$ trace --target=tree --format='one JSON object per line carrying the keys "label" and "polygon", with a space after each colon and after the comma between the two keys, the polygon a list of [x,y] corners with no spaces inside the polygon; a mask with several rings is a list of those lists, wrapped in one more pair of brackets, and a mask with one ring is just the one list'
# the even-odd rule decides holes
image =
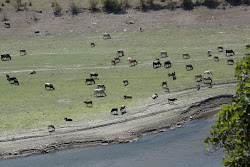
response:
{"label": "tree", "polygon": [[[207,137],[204,142],[212,145],[214,149],[220,148],[224,148],[225,152],[226,152],[223,158],[222,164],[226,166],[235,167],[246,167],[250,166],[250,81],[249,77],[250,73],[250,54],[246,54],[242,61],[237,63],[235,71],[235,74],[239,82],[237,86],[236,97],[232,101],[230,106],[222,106],[222,110],[218,114],[218,119],[215,126],[213,126],[211,132],[210,130],[211,137]],[[246,50],[250,50],[250,45],[246,45]]]}

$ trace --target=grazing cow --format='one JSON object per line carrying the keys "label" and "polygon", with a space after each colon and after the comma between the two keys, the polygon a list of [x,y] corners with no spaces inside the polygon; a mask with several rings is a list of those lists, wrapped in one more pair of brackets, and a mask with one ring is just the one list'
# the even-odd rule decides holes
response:
{"label": "grazing cow", "polygon": [[16,77],[9,77],[8,73],[7,75],[6,73],[6,78],[9,82],[10,84],[12,80],[13,82],[13,84],[15,79],[16,81]]}
{"label": "grazing cow", "polygon": [[171,62],[170,61],[166,61],[165,63],[164,61],[164,67],[167,68],[171,67]]}
{"label": "grazing cow", "polygon": [[124,51],[122,49],[118,49],[120,50],[117,50],[117,55],[119,56],[121,56],[119,55],[124,56]]}
{"label": "grazing cow", "polygon": [[45,83],[45,87],[46,91],[48,87],[49,88],[55,90],[54,86],[50,83]]}
{"label": "grazing cow", "polygon": [[94,89],[94,95],[97,96],[99,94],[104,94],[106,97],[106,93],[104,89]]}
{"label": "grazing cow", "polygon": [[116,61],[115,60],[111,60],[111,64],[116,65]]}
{"label": "grazing cow", "polygon": [[55,126],[53,125],[48,125],[48,131],[51,132],[55,131]]}
{"label": "grazing cow", "polygon": [[100,89],[104,89],[105,91],[106,88],[104,84],[97,84],[97,88]]}
{"label": "grazing cow", "polygon": [[152,99],[156,99],[158,96],[159,95],[155,93],[152,95]]}
{"label": "grazing cow", "polygon": [[187,53],[183,53],[182,57],[185,58],[190,58],[189,54]]}
{"label": "grazing cow", "polygon": [[90,75],[90,77],[94,77],[97,78],[98,74],[99,73],[91,72]]}
{"label": "grazing cow", "polygon": [[86,104],[86,106],[92,105],[90,106],[93,106],[92,100],[86,100],[88,101],[84,101],[82,102]]}
{"label": "grazing cow", "polygon": [[36,71],[33,71],[28,74],[36,74]]}
{"label": "grazing cow", "polygon": [[132,99],[132,96],[130,95],[124,95],[124,99]]}
{"label": "grazing cow", "polygon": [[65,121],[74,121],[70,118],[64,118]]}
{"label": "grazing cow", "polygon": [[6,22],[3,24],[5,24],[5,28],[10,28],[10,23]]}
{"label": "grazing cow", "polygon": [[116,116],[118,113],[118,108],[112,108],[110,112],[110,114],[113,114],[114,116],[114,111]]}
{"label": "grazing cow", "polygon": [[212,57],[211,52],[209,49],[207,54],[209,58],[211,55]]}
{"label": "grazing cow", "polygon": [[17,79],[14,79],[13,82],[13,84],[18,85],[19,85],[19,83]]}
{"label": "grazing cow", "polygon": [[129,84],[127,79],[125,79],[123,80],[124,86],[127,86]]}
{"label": "grazing cow", "polygon": [[205,75],[212,74],[213,74],[212,71],[213,70],[208,70],[204,72]]}
{"label": "grazing cow", "polygon": [[161,65],[160,60],[157,60],[153,61],[153,68],[157,68],[162,66],[162,63]]}
{"label": "grazing cow", "polygon": [[11,60],[11,56],[8,54],[2,54],[1,57],[2,62],[4,60]]}
{"label": "grazing cow", "polygon": [[186,70],[193,70],[193,66],[191,64],[187,64],[186,66]]}
{"label": "grazing cow", "polygon": [[231,65],[234,64],[234,60],[232,59],[228,59],[227,62],[227,64]]}
{"label": "grazing cow", "polygon": [[163,88],[165,92],[169,92],[169,88],[166,86],[163,87]]}
{"label": "grazing cow", "polygon": [[201,81],[202,79],[202,75],[200,74],[196,74],[195,76],[195,80],[199,78]]}
{"label": "grazing cow", "polygon": [[86,78],[85,83],[85,84],[88,83],[92,84],[92,81],[95,85],[95,82],[93,78]]}
{"label": "grazing cow", "polygon": [[143,29],[141,28],[139,28],[140,32],[143,32]]}
{"label": "grazing cow", "polygon": [[219,52],[223,52],[223,50],[224,50],[222,46],[218,46],[217,49]]}
{"label": "grazing cow", "polygon": [[169,105],[171,101],[171,103],[172,103],[178,99],[175,98],[168,98]]}
{"label": "grazing cow", "polygon": [[165,51],[161,51],[160,54],[161,57],[167,57],[167,52]]}
{"label": "grazing cow", "polygon": [[117,61],[120,62],[120,58],[119,57],[115,57],[114,59],[116,62],[117,64]]}
{"label": "grazing cow", "polygon": [[168,73],[168,77],[173,76],[171,77],[175,77],[175,71],[171,73]]}
{"label": "grazing cow", "polygon": [[211,85],[212,81],[212,78],[210,77],[205,77],[203,78],[204,82],[204,83],[208,83],[205,81],[211,81],[209,82]]}
{"label": "grazing cow", "polygon": [[129,62],[132,66],[133,63],[133,66],[137,65],[138,63],[136,59],[130,59]]}
{"label": "grazing cow", "polygon": [[103,35],[103,39],[111,39],[111,37],[109,33],[104,33]]}
{"label": "grazing cow", "polygon": [[121,114],[127,113],[126,112],[126,106],[124,105],[123,104],[120,108],[120,110]]}
{"label": "grazing cow", "polygon": [[226,54],[227,57],[228,55],[227,54],[232,55],[232,54],[235,55],[234,51],[232,50],[226,50]]}
{"label": "grazing cow", "polygon": [[163,81],[162,84],[162,88],[164,85],[167,86],[167,81]]}
{"label": "grazing cow", "polygon": [[218,56],[214,56],[214,60],[217,61],[219,61],[219,57]]}
{"label": "grazing cow", "polygon": [[[27,53],[25,49],[21,49],[20,51],[20,55],[24,55],[28,54]],[[23,53],[24,54],[22,54],[22,53]]]}
{"label": "grazing cow", "polygon": [[91,43],[91,47],[95,47],[95,43]]}

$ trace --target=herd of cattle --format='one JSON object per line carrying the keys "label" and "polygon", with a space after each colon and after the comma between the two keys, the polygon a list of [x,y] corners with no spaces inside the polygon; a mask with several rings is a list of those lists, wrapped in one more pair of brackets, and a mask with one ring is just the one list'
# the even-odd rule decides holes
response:
{"label": "herd of cattle", "polygon": [[[204,81],[205,84],[212,84],[212,78],[206,75],[213,74],[211,69],[203,73],[207,76],[205,77],[201,74],[196,74],[194,77],[196,82]],[[94,89],[94,96],[101,96],[99,95],[106,96],[107,94],[105,90],[106,90],[106,88],[104,84],[97,84],[97,89]],[[96,84],[95,79],[97,79],[99,73],[91,72],[90,77],[85,79],[85,84]],[[117,50],[117,57],[110,61],[112,65],[116,65],[116,63],[120,62],[121,57],[125,55],[123,50],[121,50],[123,49]],[[7,74],[6,73],[6,78],[9,82],[10,83],[15,85],[19,85],[19,83],[16,77],[11,77]],[[162,66],[160,59],[156,58],[153,62],[153,68],[158,68]],[[131,57],[130,56],[127,60],[131,66],[135,66],[138,64],[137,60]],[[1,58],[2,61],[6,61],[11,60],[11,58],[10,54],[3,54],[2,53]],[[49,83],[45,83],[45,89],[55,90],[55,88],[53,84]],[[169,89],[167,85],[167,81],[163,81],[162,84],[162,88],[166,91],[164,92],[169,92]],[[91,100],[83,101],[83,103],[85,103],[87,107],[89,107],[93,106],[93,101]],[[173,64],[169,61],[165,61],[164,63],[164,67],[166,68],[170,68]],[[119,110],[118,108],[112,108],[110,112],[112,114],[113,114],[117,115]],[[120,108],[121,115],[122,114],[126,113],[126,106],[122,105]],[[233,50],[226,50],[226,56],[231,55],[235,55],[235,54]],[[161,51],[160,53],[160,57],[168,57],[168,55],[166,51]],[[190,57],[191,56],[187,53],[183,53],[182,55],[183,59],[189,59]],[[173,77],[173,79],[176,79],[176,75],[174,70],[173,72],[169,73],[168,74],[169,77]],[[106,33],[104,34],[103,35],[103,39],[111,39],[111,38],[110,34]],[[192,64],[186,64],[186,70],[193,70],[193,68]],[[168,98],[168,100],[169,104],[170,104],[177,100],[176,98]],[[21,51],[20,49],[20,55],[22,56],[27,54],[26,50],[22,49]],[[51,131],[55,130],[55,128],[52,124],[48,126],[49,131]],[[132,95],[123,95],[124,99],[132,99]],[[234,63],[233,59],[229,59],[228,58],[227,63],[229,65]],[[124,86],[127,86],[129,83],[127,79],[124,79],[123,82]],[[224,47],[220,46],[217,48],[219,52],[223,52],[223,48]],[[156,99],[158,96],[155,92],[152,96],[152,99]],[[219,61],[219,57],[218,56],[214,56],[214,61]],[[208,57],[212,56],[211,52],[209,49],[207,53]],[[72,119],[70,118],[64,118],[65,121],[72,121]],[[95,43],[90,43],[91,47],[95,47]],[[32,74],[36,74],[36,70],[29,73]],[[200,84],[196,85],[198,90],[200,89]]]}

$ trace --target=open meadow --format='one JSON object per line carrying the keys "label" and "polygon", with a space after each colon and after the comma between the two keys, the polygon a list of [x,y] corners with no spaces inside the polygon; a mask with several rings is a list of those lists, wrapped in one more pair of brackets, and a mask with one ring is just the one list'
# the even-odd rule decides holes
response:
{"label": "open meadow", "polygon": [[[236,62],[244,56],[245,52],[245,45],[249,43],[249,29],[182,28],[175,29],[147,30],[142,32],[138,31],[132,31],[128,32],[124,31],[110,33],[112,39],[103,40],[102,33],[78,33],[43,35],[32,35],[28,36],[16,35],[5,35],[0,38],[0,49],[1,53],[9,53],[13,59],[6,61],[0,61],[0,91],[1,95],[0,99],[1,103],[0,108],[0,131],[17,130],[35,128],[46,128],[48,124],[59,125],[69,125],[89,122],[101,119],[112,119],[118,116],[110,114],[110,110],[115,107],[119,107],[124,103],[127,107],[127,114],[137,113],[129,109],[137,105],[139,100],[148,99],[155,93],[161,96],[169,96],[162,88],[161,83],[166,80],[171,93],[172,92],[193,88],[199,83],[203,87],[209,87],[202,82],[195,82],[194,74],[203,74],[207,70],[212,70],[213,74],[209,76],[213,79],[213,84],[219,84],[237,81],[234,77],[234,69],[235,65],[228,65],[227,61],[230,57]],[[98,84],[105,84],[107,96],[99,97],[94,97],[94,90]],[[117,57],[117,49],[124,49],[125,56],[120,57],[121,61],[115,65],[111,65],[111,60]],[[95,72],[100,75],[95,79],[96,83],[91,85],[85,84],[85,79],[90,77],[90,72]],[[9,83],[6,79],[6,74],[17,78],[20,84],[19,86]],[[163,65],[159,68],[153,68],[152,62],[158,57]],[[131,57],[138,61],[138,65],[131,66],[126,58]],[[45,90],[44,83],[52,83],[56,90]],[[231,49],[235,52],[235,56],[226,56],[225,49]],[[86,100],[93,100],[93,107],[88,107],[82,102]],[[169,68],[163,68],[164,61],[170,61],[173,65]],[[20,56],[19,49],[26,49],[28,55]],[[188,72],[185,68],[186,64],[192,64],[194,68]],[[168,56],[164,58],[160,57],[160,51],[167,51]],[[182,53],[189,53],[190,59],[182,59]],[[176,74],[176,79],[167,76],[174,70]],[[217,46],[224,46],[224,52],[218,52]],[[73,118],[73,122],[64,122],[65,117]],[[128,79],[129,83],[126,87],[123,84],[123,79]],[[123,95],[131,95],[133,99],[124,99]],[[207,51],[211,50],[212,56],[208,58]],[[214,61],[214,56],[219,56],[219,61]],[[30,75],[29,73],[34,70],[38,73]],[[95,43],[95,47],[90,46],[91,41]]]}

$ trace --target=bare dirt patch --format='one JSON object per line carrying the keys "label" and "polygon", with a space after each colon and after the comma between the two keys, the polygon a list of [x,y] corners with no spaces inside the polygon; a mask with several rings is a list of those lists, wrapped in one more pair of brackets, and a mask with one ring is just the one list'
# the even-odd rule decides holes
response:
{"label": "bare dirt patch", "polygon": [[70,103],[74,101],[67,99],[60,99],[56,101],[58,102],[56,103]]}

